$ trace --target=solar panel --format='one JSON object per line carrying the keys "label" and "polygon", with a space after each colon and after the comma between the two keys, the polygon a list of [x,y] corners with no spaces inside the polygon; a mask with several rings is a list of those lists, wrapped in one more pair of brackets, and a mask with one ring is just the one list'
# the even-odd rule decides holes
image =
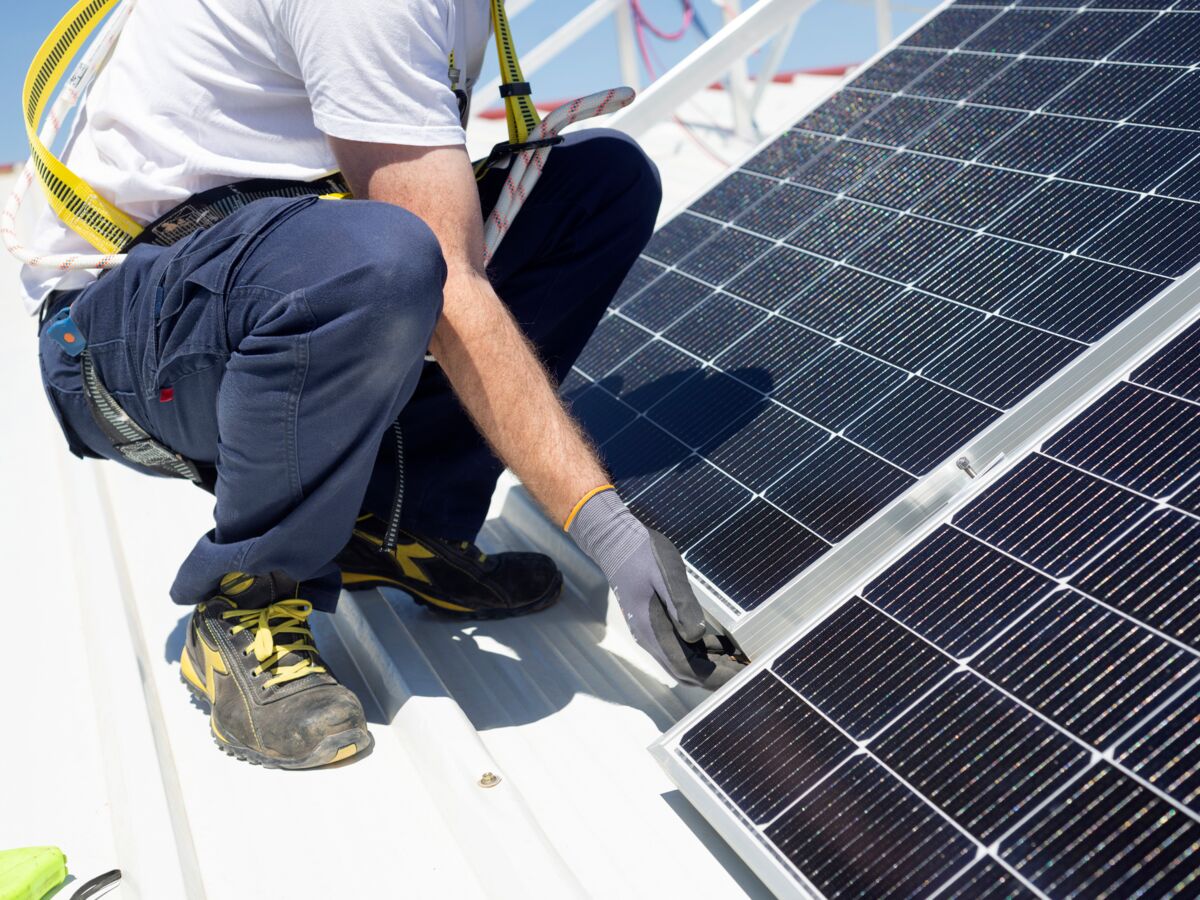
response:
{"label": "solar panel", "polygon": [[762,657],[723,692],[679,723],[654,749],[672,777],[779,896],[865,897],[1195,897],[1200,889],[1200,516],[1194,501],[1200,482],[1200,324],[1199,320],[1015,459],[896,560]]}
{"label": "solar panel", "polygon": [[[1007,4],[968,0],[943,7],[783,134],[772,140],[655,234],[562,392],[569,403],[581,402],[586,423],[626,500],[679,544],[710,613],[753,654],[812,611],[813,596],[839,592],[871,556],[894,548],[997,458],[1010,454],[1191,308],[1182,279],[1200,262],[1200,76],[1200,18],[1185,5],[1154,0]],[[632,435],[646,435],[648,424],[678,447],[651,470],[625,453]],[[714,498],[702,513],[682,500],[699,459]]]}

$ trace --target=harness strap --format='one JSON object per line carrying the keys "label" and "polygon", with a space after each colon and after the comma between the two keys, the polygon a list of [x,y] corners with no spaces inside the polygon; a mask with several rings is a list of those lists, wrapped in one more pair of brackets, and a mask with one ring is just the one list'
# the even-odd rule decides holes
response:
{"label": "harness strap", "polygon": [[87,348],[79,354],[85,396],[90,413],[106,438],[120,454],[132,463],[169,477],[185,478],[202,487],[209,487],[197,464],[164,446],[138,425],[125,411],[101,382]]}

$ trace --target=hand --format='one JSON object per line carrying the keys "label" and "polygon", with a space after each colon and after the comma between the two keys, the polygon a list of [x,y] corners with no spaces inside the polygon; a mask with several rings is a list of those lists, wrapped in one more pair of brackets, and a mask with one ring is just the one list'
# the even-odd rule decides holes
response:
{"label": "hand", "polygon": [[645,526],[628,509],[611,488],[589,496],[567,522],[567,529],[576,542],[601,567],[615,593],[633,637],[677,680],[715,689],[738,673],[742,667],[727,655],[728,649],[719,636],[708,634],[703,611],[690,586],[682,556],[664,535]]}

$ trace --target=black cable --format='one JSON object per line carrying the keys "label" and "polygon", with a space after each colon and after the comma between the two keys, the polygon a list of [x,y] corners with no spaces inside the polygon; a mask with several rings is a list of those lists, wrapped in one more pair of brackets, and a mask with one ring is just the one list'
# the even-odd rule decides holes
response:
{"label": "black cable", "polygon": [[122,874],[119,869],[115,869],[94,878],[83,884],[72,894],[71,900],[86,900],[96,895],[102,890],[115,884],[121,880]]}

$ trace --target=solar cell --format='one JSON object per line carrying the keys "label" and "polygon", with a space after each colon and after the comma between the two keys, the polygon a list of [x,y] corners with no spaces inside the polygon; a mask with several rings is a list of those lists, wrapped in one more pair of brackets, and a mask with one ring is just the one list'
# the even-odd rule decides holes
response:
{"label": "solar cell", "polygon": [[981,153],[979,158],[984,162],[1037,174],[1048,175],[1056,172],[1081,152],[1104,136],[1113,127],[1110,123],[1041,113],[1030,116]]}
{"label": "solar cell", "polygon": [[686,213],[677,217],[655,233],[644,252],[647,257],[668,265],[672,265],[696,249],[697,245],[721,230],[720,225],[707,219]]}
{"label": "solar cell", "polygon": [[1038,896],[1022,884],[1013,873],[1008,871],[990,857],[984,857],[954,880],[948,888],[939,896],[949,900],[1033,900]]}
{"label": "solar cell", "polygon": [[[614,312],[580,359],[579,372],[636,413],[660,424],[730,480],[756,495],[728,509],[688,560],[735,634],[750,612],[772,606],[749,587],[790,584],[815,559],[819,578],[847,579],[842,551],[864,560],[872,538],[894,543],[936,508],[908,490],[927,474],[951,472],[955,453],[990,440],[989,454],[1014,451],[1045,424],[1044,400],[1095,388],[1131,343],[1090,354],[1200,260],[1200,103],[1190,16],[1156,0],[1082,4],[1065,0],[1006,4],[975,0],[946,7],[659,230],[622,289]],[[735,523],[778,522],[821,543],[819,554],[800,550],[762,579],[720,553]],[[1039,544],[1051,568],[1093,566],[1088,549],[1005,507],[1020,540]],[[619,438],[627,413],[591,394],[579,406],[589,428],[607,443]],[[1046,454],[1045,472],[1064,466],[1081,489],[1106,476]],[[1169,498],[1180,513],[1200,507],[1200,484],[1188,483]],[[1138,516],[1143,498],[1121,486],[1119,498]],[[1140,458],[1161,478],[1167,464],[1148,451]],[[1089,387],[1057,377],[1067,369],[1086,375]],[[796,587],[785,602],[802,603]]]}
{"label": "solar cell", "polygon": [[844,190],[859,180],[864,174],[890,154],[887,149],[850,141],[840,141],[793,176],[794,181],[820,190],[836,193]]}
{"label": "solar cell", "polygon": [[1061,253],[981,234],[967,242],[958,253],[951,255],[940,267],[934,268],[918,282],[919,286],[935,294],[988,311],[996,311],[1032,280],[1049,271],[1063,258]]}
{"label": "solar cell", "polygon": [[953,53],[932,68],[905,89],[905,93],[917,96],[947,99],[963,97],[971,93],[990,79],[1004,67],[1006,62],[1003,58],[981,53],[964,53]]}
{"label": "solar cell", "polygon": [[753,609],[793,578],[797,562],[802,566],[810,564],[826,553],[831,545],[763,499],[757,497],[729,518],[726,524],[731,529],[739,529],[738,533],[753,533],[767,536],[765,540],[751,544],[727,541],[721,535],[711,534],[691,547],[685,555],[687,561],[722,582],[734,586],[729,598],[741,608]]}
{"label": "solar cell", "polygon": [[1090,237],[1100,231],[1120,213],[1130,208],[1136,201],[1136,195],[1092,185],[1063,181],[1050,181],[1044,183],[989,228],[993,233],[1029,243],[1069,252],[1075,251]]}
{"label": "solar cell", "polygon": [[941,189],[921,203],[916,210],[919,214],[970,228],[981,228],[1040,184],[1042,180],[1033,175],[979,165],[968,165],[944,183]]}
{"label": "solar cell", "polygon": [[845,266],[840,266],[830,270],[784,308],[784,314],[797,322],[823,334],[836,338],[843,337],[866,319],[880,310],[903,290],[899,285]]}
{"label": "solar cell", "polygon": [[908,210],[922,197],[939,186],[961,168],[959,163],[936,157],[902,151],[892,155],[890,159],[870,173],[847,193],[853,198],[899,210]]}
{"label": "solar cell", "polygon": [[889,53],[855,78],[851,83],[851,87],[887,92],[898,91],[944,57],[943,54],[933,51],[899,48]]}
{"label": "solar cell", "polygon": [[649,330],[656,332],[665,328],[672,322],[694,308],[703,300],[712,294],[712,289],[700,282],[676,272],[672,272],[657,279],[621,307],[622,315]]}
{"label": "solar cell", "polygon": [[1170,508],[1156,511],[1117,538],[1071,578],[1070,583],[1104,603],[1178,641],[1200,651],[1200,613],[1195,602],[1200,589],[1200,573],[1194,565],[1200,557],[1200,524],[1192,517]]}
{"label": "solar cell", "polygon": [[864,521],[882,509],[914,483],[915,479],[900,469],[840,438],[835,438],[802,460],[767,491],[766,497],[828,542],[834,543],[843,539]]}
{"label": "solar cell", "polygon": [[972,664],[984,675],[1051,720],[1098,749],[1104,749],[1123,734],[1149,711],[1200,674],[1200,659],[1073,591],[1057,593],[988,649]]}
{"label": "solar cell", "polygon": [[775,398],[796,412],[833,431],[839,431],[877,402],[881,394],[900,384],[906,377],[903,371],[838,343],[814,359],[793,377],[774,389]]}
{"label": "solar cell", "polygon": [[1064,87],[1089,70],[1089,66],[1082,62],[1029,58],[1014,62],[971,97],[972,102],[1021,110],[1036,110]]}
{"label": "solar cell", "polygon": [[918,792],[929,798],[980,842],[989,844],[1089,765],[1090,752],[970,672],[954,674],[925,697],[917,710],[871,745],[873,752]]}
{"label": "solar cell", "polygon": [[736,172],[721,182],[689,207],[692,211],[715,218],[728,220],[733,218],[760,199],[776,187],[776,183],[770,180],[742,172]]}
{"label": "solar cell", "polygon": [[[1199,321],[1058,428],[883,572],[766,653],[723,700],[696,712],[663,740],[667,752],[708,778],[729,805],[705,807],[710,816],[739,815],[751,824],[758,870],[813,887],[823,896],[908,896],[971,897],[1188,896],[1200,879],[1200,572],[1200,518],[1178,504],[1200,482],[1200,399],[1186,397],[1200,389]],[[793,720],[820,733],[786,750],[779,733]],[[668,768],[685,787],[689,769]],[[768,737],[759,750],[760,720]],[[726,791],[711,769],[732,783]],[[779,703],[760,699],[778,691]]]}
{"label": "solar cell", "polygon": [[769,240],[741,231],[730,228],[725,228],[684,258],[678,265],[679,271],[689,274],[716,286],[723,284],[744,268],[766,253],[772,245]]}
{"label": "solar cell", "polygon": [[750,494],[710,464],[696,456],[691,456],[633,499],[631,507],[643,522],[663,533],[682,550],[687,549],[717,524],[727,518],[730,510],[738,508],[750,500]]}
{"label": "solar cell", "polygon": [[[1193,129],[1200,128],[1200,73],[1188,72],[1172,83],[1164,90],[1143,106],[1128,116],[1132,122],[1169,127]],[[1172,74],[1176,74],[1179,70],[1169,69]]]}
{"label": "solar cell", "polygon": [[909,371],[920,372],[925,364],[952,343],[968,333],[983,320],[983,314],[970,308],[915,291],[905,291],[844,337],[846,344]]}
{"label": "solar cell", "polygon": [[744,170],[778,178],[785,178],[804,165],[831,144],[833,139],[829,137],[804,131],[791,131],[770,144],[743,165]]}
{"label": "solar cell", "polygon": [[865,588],[863,597],[911,629],[958,659],[970,657],[1019,617],[1041,602],[1055,586],[1055,582],[957,529],[942,525],[937,531]]}
{"label": "solar cell", "polygon": [[872,272],[901,283],[910,283],[934,265],[937,252],[951,251],[967,241],[972,233],[965,229],[908,215],[902,215],[848,258],[852,264],[869,267]]}
{"label": "solar cell", "polygon": [[807,131],[827,133],[833,135],[842,135],[856,123],[868,115],[886,101],[886,97],[877,93],[848,89],[839,93],[800,121],[797,126]]}
{"label": "solar cell", "polygon": [[1179,76],[1178,70],[1164,67],[1102,63],[1092,68],[1082,77],[1050,100],[1045,107],[1048,112],[1119,121],[1127,118]]}
{"label": "solar cell", "polygon": [[[1139,896],[1167,897],[1195,881],[1194,847],[1200,839],[1200,824],[1182,814],[1145,787],[1113,768],[1103,764],[1054,801],[1043,815],[1027,821],[1017,834],[1002,844],[1001,856],[1045,893],[1060,897]],[[1090,853],[1094,847],[1108,852]]]}
{"label": "solar cell", "polygon": [[1200,154],[1200,133],[1130,125],[1124,125],[1116,128],[1060,172],[1064,178],[1142,192],[1149,191]]}
{"label": "solar cell", "polygon": [[663,338],[699,356],[707,358],[715,355],[746,334],[768,314],[764,311],[727,294],[715,293],[662,333]]}
{"label": "solar cell", "polygon": [[896,391],[886,396],[887,403],[877,404],[848,424],[844,431],[847,438],[916,475],[927,474],[973,435],[978,433],[1001,416],[1001,411],[919,377],[907,379]]}
{"label": "solar cell", "polygon": [[752,232],[776,239],[782,238],[794,230],[797,224],[829,203],[832,198],[827,194],[789,184],[778,186],[766,199],[737,216],[733,223]]}
{"label": "solar cell", "polygon": [[[856,746],[770,673],[764,672],[748,683],[729,707],[719,726],[705,733],[689,735],[684,747],[713,781],[756,823],[767,822],[852,754]],[[753,729],[760,738],[751,745],[741,738],[748,729]]]}
{"label": "solar cell", "polygon": [[806,635],[772,665],[771,670],[857,741],[873,736],[917,698],[954,668],[954,662],[862,601],[853,598]]}
{"label": "solar cell", "polygon": [[1153,21],[1110,56],[1112,60],[1124,62],[1151,63],[1164,65],[1189,66],[1200,62],[1200,19],[1187,13],[1166,13]]}
{"label": "solar cell", "polygon": [[1105,58],[1109,53],[1129,39],[1154,19],[1152,13],[1115,11],[1084,11],[1074,16],[1050,36],[1036,46],[1033,51],[1036,55],[1072,59],[1097,60]]}
{"label": "solar cell", "polygon": [[1028,288],[1014,292],[1011,301],[999,308],[1006,317],[1089,344],[1096,341],[1171,283],[1168,279],[1075,256],[1067,256],[1043,273],[1033,269],[1029,271]]}
{"label": "solar cell", "polygon": [[727,291],[769,309],[776,309],[810,286],[812,282],[832,268],[831,263],[818,257],[786,247],[776,247],[757,262],[755,266],[744,271],[725,286]]}
{"label": "solar cell", "polygon": [[996,407],[1008,409],[1084,349],[1085,345],[1042,331],[1035,330],[1001,318],[989,318],[979,327],[951,346],[922,370],[926,376]]}
{"label": "solar cell", "polygon": [[852,138],[894,147],[901,147],[918,139],[928,127],[956,106],[947,101],[904,96],[900,95],[889,101],[858,123],[848,134]]}
{"label": "solar cell", "polygon": [[929,884],[941,882],[973,857],[974,850],[969,840],[927,805],[910,793],[901,782],[868,757],[856,757],[800,800],[765,830],[769,838],[824,896],[890,898],[929,896]]}
{"label": "solar cell", "polygon": [[[963,47],[968,50],[975,50],[1001,54],[1018,54],[1028,51],[1070,18],[1070,14],[1064,11],[1038,10],[1013,10],[1002,13],[973,37],[963,43]],[[1052,53],[1048,55],[1065,55]]]}
{"label": "solar cell", "polygon": [[1023,113],[1010,110],[971,106],[963,106],[952,111],[931,128],[912,147],[918,151],[966,160],[974,159],[981,151],[1026,118]]}
{"label": "solar cell", "polygon": [[1195,812],[1200,813],[1200,693],[1185,690],[1156,715],[1142,723],[1116,750],[1116,761]]}

